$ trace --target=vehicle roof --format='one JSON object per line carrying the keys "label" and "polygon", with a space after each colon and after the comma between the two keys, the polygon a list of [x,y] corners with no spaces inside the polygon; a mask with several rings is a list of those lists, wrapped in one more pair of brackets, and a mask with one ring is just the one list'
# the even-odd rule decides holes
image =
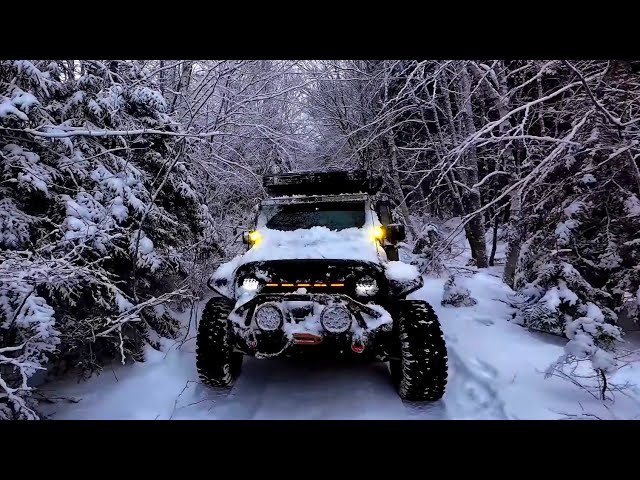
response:
{"label": "vehicle roof", "polygon": [[358,193],[354,194],[322,195],[299,195],[289,196],[269,197],[261,202],[262,205],[292,204],[309,203],[334,202],[342,202],[365,201],[369,199],[370,195],[363,193]]}

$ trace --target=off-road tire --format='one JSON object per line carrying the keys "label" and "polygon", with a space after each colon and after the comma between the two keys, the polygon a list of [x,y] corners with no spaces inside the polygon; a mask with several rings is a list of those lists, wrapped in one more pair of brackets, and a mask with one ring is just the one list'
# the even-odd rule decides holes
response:
{"label": "off-road tire", "polygon": [[435,401],[443,397],[446,389],[448,373],[448,362],[446,346],[439,321],[432,307],[427,302],[418,300],[402,300],[397,303],[396,316],[396,331],[399,338],[400,360],[390,360],[389,365],[392,379],[401,398],[410,401]]}
{"label": "off-road tire", "polygon": [[234,352],[231,343],[231,329],[228,317],[232,310],[232,304],[227,300],[221,297],[213,297],[206,305],[199,324],[196,342],[196,364],[199,375],[203,383],[216,387],[229,387],[240,374],[243,357],[242,353]]}

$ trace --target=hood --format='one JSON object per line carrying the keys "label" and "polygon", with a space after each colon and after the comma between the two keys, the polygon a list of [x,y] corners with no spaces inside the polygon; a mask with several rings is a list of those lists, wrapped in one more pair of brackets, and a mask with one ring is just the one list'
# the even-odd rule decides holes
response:
{"label": "hood", "polygon": [[243,263],[256,261],[277,260],[307,259],[352,260],[379,263],[386,262],[386,254],[380,245],[372,239],[368,228],[350,228],[338,231],[332,230],[325,227],[316,226],[309,229],[302,229],[291,231],[282,231],[263,228],[259,230],[261,237],[258,243],[243,255]]}

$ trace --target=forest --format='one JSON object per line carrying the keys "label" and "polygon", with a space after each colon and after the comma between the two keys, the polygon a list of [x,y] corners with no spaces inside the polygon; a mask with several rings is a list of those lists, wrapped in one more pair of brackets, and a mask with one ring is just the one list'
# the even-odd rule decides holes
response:
{"label": "forest", "polygon": [[[265,191],[261,177],[273,173],[362,169],[382,175],[384,191],[392,198],[392,217],[407,228],[402,248],[423,276],[456,280],[457,276],[499,268],[501,281],[511,290],[509,322],[562,339],[562,354],[548,361],[546,373],[583,386],[603,401],[626,389],[611,381],[611,375],[630,361],[629,352],[617,346],[640,327],[640,61],[604,60],[281,60],[1,60],[0,65],[0,419],[40,419],[44,396],[39,387],[47,379],[71,375],[88,378],[112,362],[144,361],[146,348],[160,349],[164,339],[185,335],[168,309],[187,311],[208,292],[207,280],[218,266],[243,251],[240,239]],[[467,263],[453,267],[462,246],[471,252]]]}

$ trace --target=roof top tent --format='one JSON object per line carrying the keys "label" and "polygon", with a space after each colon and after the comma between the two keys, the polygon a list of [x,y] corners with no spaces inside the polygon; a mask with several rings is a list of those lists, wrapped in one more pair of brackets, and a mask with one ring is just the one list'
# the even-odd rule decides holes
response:
{"label": "roof top tent", "polygon": [[382,184],[382,177],[373,175],[364,170],[349,171],[311,172],[269,175],[263,176],[263,184],[270,196],[307,195],[328,195],[361,193],[374,194],[381,190]]}

